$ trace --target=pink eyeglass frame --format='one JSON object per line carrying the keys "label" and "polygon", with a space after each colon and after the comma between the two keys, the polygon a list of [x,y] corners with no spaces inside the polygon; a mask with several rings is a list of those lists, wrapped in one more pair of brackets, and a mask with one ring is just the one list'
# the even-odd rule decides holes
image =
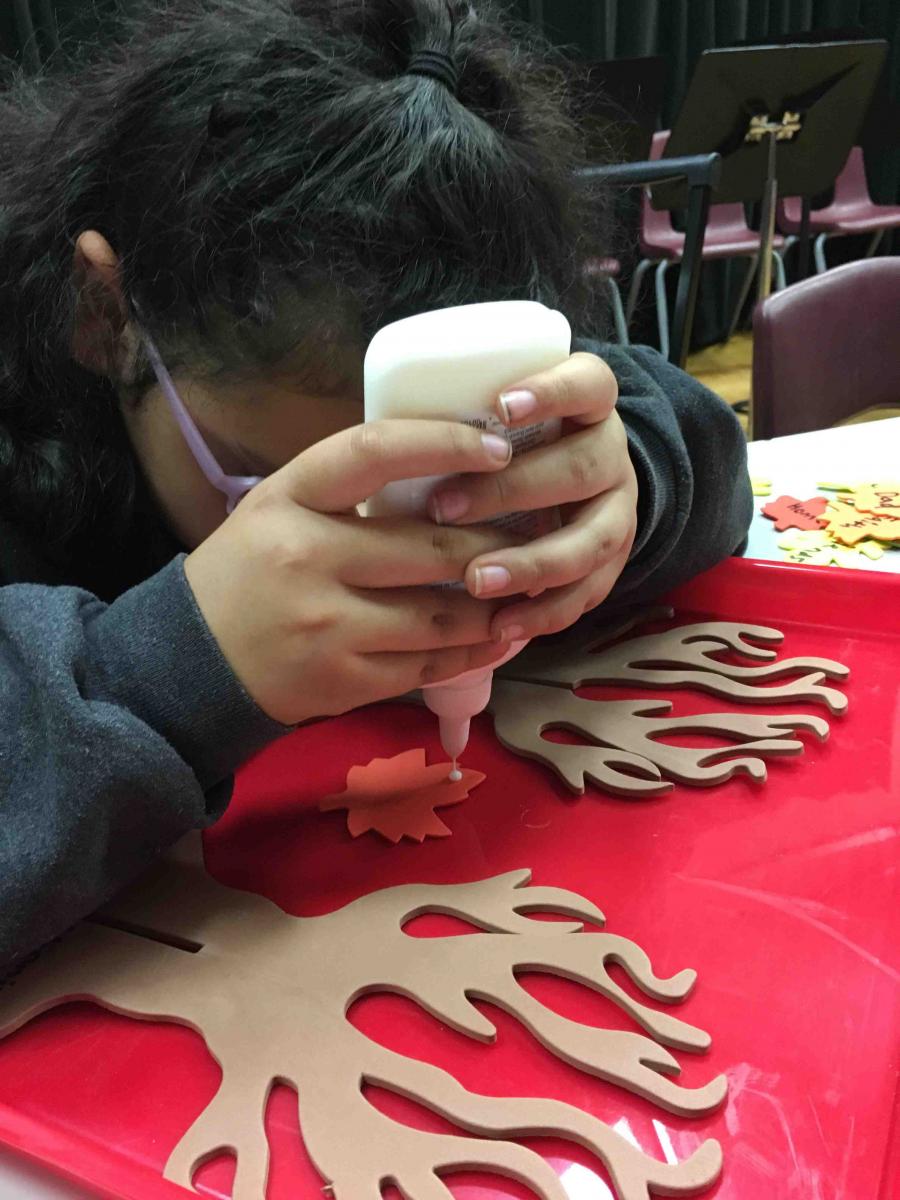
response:
{"label": "pink eyeglass frame", "polygon": [[141,329],[141,336],[156,378],[185,440],[203,474],[212,486],[226,496],[226,512],[230,514],[242,498],[262,481],[264,477],[228,475],[220,466],[197,427],[179,394],[172,378],[161,357],[153,340],[145,330]]}

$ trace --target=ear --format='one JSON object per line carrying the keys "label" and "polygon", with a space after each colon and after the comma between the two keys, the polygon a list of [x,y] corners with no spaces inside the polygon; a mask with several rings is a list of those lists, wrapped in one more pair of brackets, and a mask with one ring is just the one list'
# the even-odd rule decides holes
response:
{"label": "ear", "polygon": [[73,259],[73,281],[76,293],[75,317],[72,338],[72,355],[81,366],[94,373],[120,381],[128,375],[134,354],[134,335],[129,325],[129,314],[122,284],[120,262],[115,252],[105,238],[96,231],[85,231],[77,238]]}

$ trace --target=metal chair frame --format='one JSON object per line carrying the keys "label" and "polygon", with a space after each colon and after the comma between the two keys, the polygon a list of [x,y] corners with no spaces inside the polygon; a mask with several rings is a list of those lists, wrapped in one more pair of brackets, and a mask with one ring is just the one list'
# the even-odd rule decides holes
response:
{"label": "metal chair frame", "polygon": [[[615,186],[632,187],[682,180],[686,181],[688,188],[688,217],[671,334],[668,339],[666,357],[675,364],[683,367],[689,350],[699,288],[703,245],[712,193],[721,178],[722,160],[718,153],[710,153],[643,162],[587,167],[578,171],[578,178],[585,183],[598,182]],[[628,316],[626,307],[624,318],[627,330]]]}
{"label": "metal chair frame", "polygon": [[[658,327],[662,354],[669,357],[669,311],[666,287],[666,275],[669,268],[678,265],[683,259],[647,259],[640,260],[632,278],[625,309],[625,318],[629,327],[633,318],[642,284],[648,270],[655,266],[655,290]],[[760,254],[749,256],[749,263],[724,341],[728,341],[736,330],[760,263]],[[772,250],[776,276],[776,290],[783,290],[787,285],[784,252]],[[789,248],[786,242],[785,251]]]}
{"label": "metal chair frame", "polygon": [[[825,250],[826,244],[829,239],[846,236],[842,231],[836,230],[832,232],[823,232],[816,237],[814,245],[814,257],[817,273],[822,274],[829,270]],[[874,232],[871,238],[866,252],[862,257],[867,260],[875,256],[888,230],[882,229]]]}

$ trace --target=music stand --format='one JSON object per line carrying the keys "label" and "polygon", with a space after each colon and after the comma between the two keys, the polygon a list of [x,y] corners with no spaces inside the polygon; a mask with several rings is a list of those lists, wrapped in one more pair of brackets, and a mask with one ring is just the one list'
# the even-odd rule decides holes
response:
{"label": "music stand", "polygon": [[[702,54],[667,145],[663,158],[715,151],[723,157],[722,178],[713,199],[718,203],[762,201],[759,301],[769,296],[777,194],[812,197],[829,189],[841,171],[863,125],[889,46],[883,39],[866,41],[755,47],[706,51]],[[657,210],[684,207],[684,188],[678,185],[665,185],[652,189],[651,202]]]}
{"label": "music stand", "polygon": [[[863,148],[866,163],[874,162],[900,145],[900,105],[892,99],[888,82],[889,71],[882,70],[866,117],[856,143]],[[859,25],[790,33],[781,35],[769,34],[765,44],[776,45],[866,41],[872,36]],[[796,274],[799,279],[807,278],[809,271],[810,233],[810,214],[817,197],[802,196],[798,259]],[[735,44],[735,46],[760,46],[759,39]],[[785,192],[780,188],[780,197],[784,198]],[[818,197],[822,201],[827,203],[824,197]]]}

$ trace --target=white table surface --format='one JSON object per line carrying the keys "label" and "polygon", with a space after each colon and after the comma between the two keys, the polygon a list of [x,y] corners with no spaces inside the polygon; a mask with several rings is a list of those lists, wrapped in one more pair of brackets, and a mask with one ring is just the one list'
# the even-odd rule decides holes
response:
{"label": "white table surface", "polygon": [[[765,441],[752,442],[748,449],[751,476],[770,479],[773,485],[771,497],[756,497],[756,512],[749,534],[748,557],[783,561],[785,554],[777,548],[777,542],[782,535],[775,532],[774,523],[758,510],[768,502],[786,493],[804,501],[819,493],[818,481],[847,483],[892,481],[900,480],[900,418],[896,418]],[[875,562],[861,557],[863,568],[900,573],[900,551],[891,551]]]}
{"label": "white table surface", "polygon": [[75,1187],[61,1180],[56,1176],[30,1164],[24,1159],[0,1148],[0,1200],[97,1200],[97,1195]]}
{"label": "white table surface", "polygon": [[[772,498],[789,493],[803,500],[816,494],[818,481],[847,482],[890,480],[900,478],[900,418],[749,444],[750,475],[771,478],[773,485]],[[92,1194],[67,1184],[0,1148],[0,1200],[97,1200]],[[767,559],[782,559],[772,522],[757,512],[750,533],[747,555]],[[867,567],[900,572],[900,552],[890,552],[879,562],[867,563]],[[757,509],[767,502],[757,497]]]}

